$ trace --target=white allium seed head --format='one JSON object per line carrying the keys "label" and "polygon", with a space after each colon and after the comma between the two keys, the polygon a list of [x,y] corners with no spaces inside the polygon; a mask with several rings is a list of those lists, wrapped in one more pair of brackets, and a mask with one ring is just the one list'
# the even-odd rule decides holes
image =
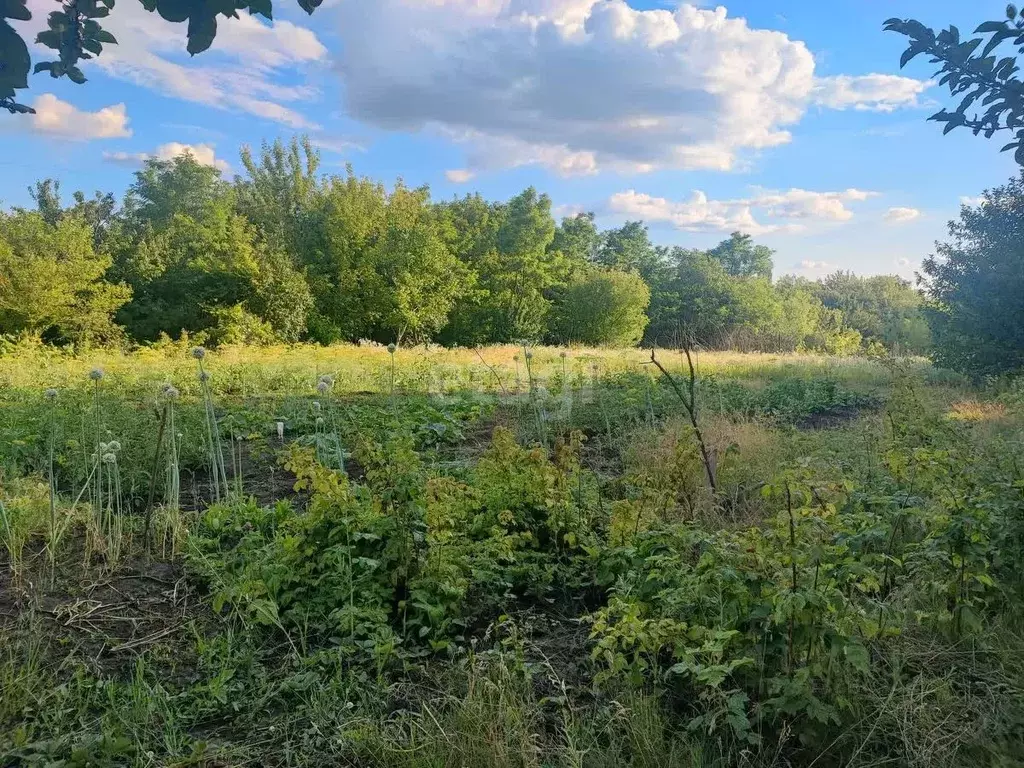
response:
{"label": "white allium seed head", "polygon": [[316,425],[319,426],[323,426],[325,422],[324,421],[323,417],[317,417],[315,421]]}
{"label": "white allium seed head", "polygon": [[560,356],[563,360],[564,359],[567,357],[567,353],[564,350],[560,352]]}
{"label": "white allium seed head", "polygon": [[102,380],[104,376],[104,372],[102,368],[97,367],[91,370],[89,374],[89,378],[94,381],[98,381]]}
{"label": "white allium seed head", "polygon": [[387,349],[389,353],[389,354],[394,355],[397,349],[397,346],[393,343],[389,343]]}
{"label": "white allium seed head", "polygon": [[326,383],[328,387],[333,386],[335,380],[333,375],[329,374],[324,374],[320,376],[318,381]]}
{"label": "white allium seed head", "polygon": [[315,400],[312,404],[312,409],[313,407],[314,412],[318,413],[320,412],[322,407],[320,402]]}
{"label": "white allium seed head", "polygon": [[99,452],[102,454],[106,453],[110,450],[108,443],[102,442],[99,445]]}
{"label": "white allium seed head", "polygon": [[161,392],[163,396],[170,400],[175,400],[180,396],[179,390],[169,383],[165,383],[161,388]]}
{"label": "white allium seed head", "polygon": [[533,357],[533,352],[531,351],[526,351],[525,354],[525,358],[530,361]]}
{"label": "white allium seed head", "polygon": [[513,355],[513,361],[518,362],[519,360],[520,359],[518,354],[514,354],[516,355]]}
{"label": "white allium seed head", "polygon": [[194,359],[200,360],[204,359],[206,355],[206,351],[204,347],[200,346],[196,346],[191,350],[191,354]]}
{"label": "white allium seed head", "polygon": [[320,380],[317,385],[317,391],[322,395],[326,394],[330,389],[330,384],[326,381]]}
{"label": "white allium seed head", "polygon": [[57,398],[58,394],[57,390],[54,388],[47,388],[44,393],[46,399],[50,400],[54,400]]}
{"label": "white allium seed head", "polygon": [[103,454],[102,459],[103,463],[112,464],[116,462],[116,455],[113,453],[108,452],[108,453]]}
{"label": "white allium seed head", "polygon": [[210,378],[210,374],[205,370],[200,372],[199,377],[200,382],[208,382]]}
{"label": "white allium seed head", "polygon": [[107,444],[108,451],[113,452],[117,452],[121,450],[121,445],[118,440],[114,440]]}

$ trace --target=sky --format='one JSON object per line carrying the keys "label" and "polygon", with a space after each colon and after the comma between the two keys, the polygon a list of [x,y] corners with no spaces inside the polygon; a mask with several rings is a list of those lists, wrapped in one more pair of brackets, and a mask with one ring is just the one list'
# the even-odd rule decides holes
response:
{"label": "sky", "polygon": [[[707,248],[739,229],[776,250],[776,272],[818,277],[837,269],[911,276],[966,201],[1016,174],[1011,153],[999,153],[1000,145],[960,130],[943,137],[940,126],[925,119],[950,99],[923,58],[899,70],[904,38],[881,30],[888,17],[916,18],[933,28],[956,24],[965,32],[1004,14],[1005,2],[942,0],[736,0],[724,5],[649,0],[328,0],[310,17],[293,2],[276,2],[273,23],[253,15],[221,20],[211,50],[189,58],[184,25],[168,23],[133,0],[121,0],[103,25],[120,41],[82,67],[89,81],[81,85],[36,74],[20,98],[38,111],[34,117],[0,115],[0,203],[30,206],[28,186],[40,178],[59,178],[63,192],[103,190],[121,195],[144,160],[188,151],[230,177],[241,171],[238,148],[306,133],[322,151],[324,173],[342,173],[349,163],[357,174],[429,188],[436,200],[478,191],[490,199],[507,199],[530,185],[551,196],[557,217],[592,210],[603,228],[642,218],[657,243]],[[29,39],[44,25],[52,0],[27,0],[34,20],[14,24]],[[30,46],[34,62],[48,59],[49,50]]]}

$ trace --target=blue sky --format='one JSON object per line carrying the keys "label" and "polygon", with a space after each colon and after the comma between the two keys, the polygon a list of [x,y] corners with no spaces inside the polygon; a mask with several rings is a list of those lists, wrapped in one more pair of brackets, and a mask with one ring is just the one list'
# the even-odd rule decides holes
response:
{"label": "blue sky", "polygon": [[[310,18],[292,3],[279,6],[273,26],[253,17],[222,21],[212,50],[192,59],[184,53],[185,30],[144,11],[136,0],[121,0],[106,25],[121,42],[84,67],[90,82],[81,86],[36,75],[24,100],[37,106],[36,118],[0,118],[0,199],[6,205],[28,205],[27,185],[48,175],[61,179],[65,194],[77,189],[123,192],[143,158],[191,150],[229,175],[239,171],[238,146],[306,132],[321,146],[325,172],[341,172],[349,161],[360,175],[429,185],[437,199],[478,190],[489,198],[507,198],[530,184],[551,195],[559,213],[592,209],[604,227],[644,217],[656,241],[702,248],[741,228],[777,250],[777,271],[817,276],[837,268],[910,276],[958,211],[959,202],[1014,175],[1014,162],[996,144],[958,130],[943,138],[938,125],[924,121],[948,95],[928,82],[931,72],[924,60],[898,71],[903,39],[880,28],[891,15],[970,31],[983,20],[1001,17],[1005,3],[950,0],[736,0],[723,7],[636,0],[329,0]],[[36,18],[19,26],[32,37],[53,3],[28,0]]]}

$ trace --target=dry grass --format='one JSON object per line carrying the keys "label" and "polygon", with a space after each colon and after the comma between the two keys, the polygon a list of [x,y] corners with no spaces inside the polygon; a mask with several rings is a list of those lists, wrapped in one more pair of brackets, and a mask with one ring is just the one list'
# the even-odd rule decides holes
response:
{"label": "dry grass", "polygon": [[971,399],[952,403],[948,415],[951,420],[970,422],[979,422],[1002,421],[1009,417],[1008,409],[1004,403]]}
{"label": "dry grass", "polygon": [[[340,344],[327,347],[300,344],[263,347],[222,347],[208,355],[206,363],[216,389],[228,382],[239,392],[264,394],[292,390],[303,381],[312,389],[321,373],[335,376],[337,391],[388,391],[391,361],[387,348],[376,344]],[[191,344],[186,341],[143,348],[129,353],[102,349],[79,356],[37,344],[23,344],[0,356],[0,386],[16,389],[36,389],[43,383],[54,387],[80,386],[91,369],[100,367],[115,381],[130,388],[167,380],[186,382],[195,378],[195,364],[188,354]],[[497,345],[478,349],[420,346],[399,349],[395,356],[396,382],[407,389],[435,391],[458,388],[495,390],[528,380],[523,348],[513,345]],[[884,386],[891,377],[882,364],[863,358],[840,358],[821,355],[703,352],[696,359],[701,374],[742,378],[754,383],[796,376],[831,376],[851,386],[868,387]],[[566,372],[575,378],[640,369],[649,359],[649,351],[639,349],[533,347],[531,364],[534,381],[546,382]],[[686,361],[667,349],[658,356],[671,371],[682,371]],[[924,360],[909,363],[924,370],[929,365]]]}

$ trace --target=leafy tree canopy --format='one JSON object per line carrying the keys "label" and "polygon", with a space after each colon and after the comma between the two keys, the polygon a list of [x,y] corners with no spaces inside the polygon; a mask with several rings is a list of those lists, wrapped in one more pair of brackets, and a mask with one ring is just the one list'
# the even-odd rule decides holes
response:
{"label": "leafy tree canopy", "polygon": [[737,232],[733,232],[728,240],[723,241],[709,252],[709,256],[721,264],[730,275],[737,277],[760,277],[771,280],[773,269],[773,258],[774,252],[766,246],[760,245],[755,245],[751,236]]}
{"label": "leafy tree canopy", "polygon": [[640,341],[648,322],[646,311],[650,302],[651,290],[637,273],[608,269],[591,269],[571,280],[561,297],[555,312],[553,337],[561,343],[578,343],[590,345],[632,346]]}
{"label": "leafy tree canopy", "polygon": [[962,206],[960,220],[951,222],[949,228],[950,242],[939,244],[935,255],[923,262],[923,281],[932,303],[928,309],[935,338],[934,359],[940,364],[976,376],[1024,370],[1024,175],[1001,187],[985,192],[980,207]]}

